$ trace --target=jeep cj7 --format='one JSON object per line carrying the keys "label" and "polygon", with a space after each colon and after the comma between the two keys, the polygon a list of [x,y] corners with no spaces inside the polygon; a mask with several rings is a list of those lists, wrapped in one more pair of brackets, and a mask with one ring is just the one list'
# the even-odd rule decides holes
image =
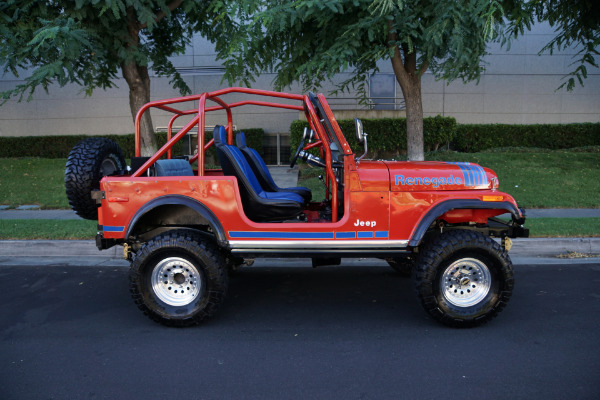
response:
{"label": "jeep cj7", "polygon": [[[136,116],[135,156],[128,167],[118,145],[112,140],[93,138],[83,140],[70,151],[65,173],[67,195],[72,208],[83,218],[98,220],[97,248],[102,249],[123,245],[124,257],[130,261],[130,290],[138,307],[153,320],[172,326],[193,326],[214,315],[226,296],[229,272],[257,257],[309,257],[314,266],[339,264],[342,257],[372,257],[384,259],[401,274],[412,275],[414,288],[425,311],[444,324],[457,327],[476,326],[493,318],[509,302],[514,282],[512,264],[508,254],[512,238],[528,236],[524,213],[509,194],[498,191],[499,179],[492,170],[465,162],[406,162],[363,159],[367,151],[367,137],[360,120],[356,119],[356,138],[365,148],[360,158],[352,151],[323,95],[299,95],[244,88],[228,88],[208,93],[150,102]],[[272,107],[304,112],[309,125],[291,162],[292,168],[298,159],[323,170],[326,198],[317,202],[306,187],[281,188],[274,182],[259,152],[248,146],[243,132],[234,132],[232,111],[249,106]],[[150,157],[141,157],[140,119],[150,108],[170,113],[166,144]],[[190,133],[197,133],[198,153],[174,157],[172,147]],[[224,121],[211,132],[205,132],[206,113],[221,115]],[[207,169],[207,150],[214,146],[220,167]],[[176,130],[175,121],[186,121]],[[496,218],[510,213],[510,220]]]}

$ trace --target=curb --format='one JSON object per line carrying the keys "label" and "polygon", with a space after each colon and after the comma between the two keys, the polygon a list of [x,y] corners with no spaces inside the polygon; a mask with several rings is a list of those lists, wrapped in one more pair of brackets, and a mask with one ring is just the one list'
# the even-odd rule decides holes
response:
{"label": "curb", "polygon": [[[122,259],[122,246],[115,246],[107,250],[99,251],[96,247],[94,240],[0,240],[0,257],[97,257],[107,259]],[[510,252],[511,257],[550,257],[571,252],[600,255],[600,238],[528,238],[513,240],[513,246]]]}
{"label": "curb", "polygon": [[509,253],[511,256],[550,257],[572,252],[600,255],[600,238],[523,238],[521,239],[513,239],[513,246]]}
{"label": "curb", "polygon": [[107,250],[99,251],[94,240],[0,240],[0,256],[9,257],[16,257],[20,256],[27,257],[96,257],[112,259],[122,259],[122,246],[115,246]]}

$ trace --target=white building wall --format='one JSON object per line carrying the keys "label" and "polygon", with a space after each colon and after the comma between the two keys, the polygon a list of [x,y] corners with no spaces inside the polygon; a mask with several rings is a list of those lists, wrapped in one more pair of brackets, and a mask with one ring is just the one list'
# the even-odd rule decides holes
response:
{"label": "white building wall", "polygon": [[[423,77],[423,102],[425,116],[442,115],[455,117],[459,123],[513,123],[517,124],[548,123],[600,122],[600,70],[588,70],[588,77],[584,87],[577,86],[573,92],[554,90],[562,83],[561,79],[572,67],[574,50],[553,55],[537,56],[538,51],[555,35],[547,25],[538,25],[519,40],[507,51],[494,44],[489,47],[490,55],[485,58],[486,69],[479,83],[464,84],[459,81],[448,84],[434,79],[430,72]],[[78,86],[71,85],[61,88],[57,85],[50,88],[48,95],[39,88],[31,102],[10,100],[0,107],[0,136],[23,136],[87,134],[91,135],[132,133],[134,128],[129,108],[127,84],[119,79],[116,89],[96,90],[91,97],[86,97]],[[212,44],[197,36],[184,55],[174,57],[174,64],[180,69],[193,92],[200,93],[226,87],[228,83],[221,83],[223,66],[216,60]],[[269,133],[287,132],[291,122],[298,118],[298,113],[284,110],[267,110],[255,107],[247,107],[239,111],[234,122],[239,128],[263,127]],[[152,100],[179,96],[169,84],[167,78],[153,77],[151,85]],[[270,90],[273,75],[265,74],[257,79],[253,87]],[[0,91],[12,88],[21,81],[13,76],[5,76],[0,79]],[[168,119],[156,112],[153,116],[155,126],[166,126]],[[223,116],[210,116],[206,124],[223,123]],[[381,73],[392,73],[391,63],[381,62]],[[298,93],[302,90],[296,84],[287,91]],[[333,88],[330,84],[324,84],[323,93]],[[401,90],[396,87],[397,96],[401,98]],[[330,98],[331,103],[343,103]]]}

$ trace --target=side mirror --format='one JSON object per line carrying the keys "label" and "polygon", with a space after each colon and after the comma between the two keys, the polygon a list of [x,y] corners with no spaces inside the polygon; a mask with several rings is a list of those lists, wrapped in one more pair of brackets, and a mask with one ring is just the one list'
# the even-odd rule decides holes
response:
{"label": "side mirror", "polygon": [[355,118],[356,138],[358,142],[358,143],[362,144],[365,136],[362,122],[359,118]]}
{"label": "side mirror", "polygon": [[363,125],[361,120],[357,118],[355,118],[356,134],[356,138],[359,144],[364,144],[364,151],[363,155],[356,160],[358,164],[366,155],[368,151],[367,138],[368,134],[364,132]]}

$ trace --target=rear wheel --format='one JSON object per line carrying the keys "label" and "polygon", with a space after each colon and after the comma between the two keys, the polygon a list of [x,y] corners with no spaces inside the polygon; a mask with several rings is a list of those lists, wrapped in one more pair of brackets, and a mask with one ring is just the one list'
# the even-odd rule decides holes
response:
{"label": "rear wheel", "polygon": [[66,194],[71,208],[82,218],[94,220],[98,218],[96,201],[91,198],[91,191],[99,188],[99,182],[103,177],[115,174],[125,170],[126,166],[125,160],[121,150],[117,143],[109,139],[101,138],[86,138],[73,147],[68,156],[65,171],[65,180]]}
{"label": "rear wheel", "polygon": [[161,234],[150,240],[137,252],[132,261],[130,271],[130,288],[134,301],[143,312],[152,319],[165,325],[182,327],[196,325],[213,316],[224,301],[228,285],[228,278],[225,258],[211,241],[188,231],[173,231]]}
{"label": "rear wheel", "polygon": [[511,296],[514,284],[512,264],[506,251],[491,238],[478,232],[461,230],[447,232],[433,239],[421,253],[415,267],[414,282],[415,289],[423,307],[433,318],[447,325],[455,327],[473,327],[486,322],[495,317],[504,307]]}

